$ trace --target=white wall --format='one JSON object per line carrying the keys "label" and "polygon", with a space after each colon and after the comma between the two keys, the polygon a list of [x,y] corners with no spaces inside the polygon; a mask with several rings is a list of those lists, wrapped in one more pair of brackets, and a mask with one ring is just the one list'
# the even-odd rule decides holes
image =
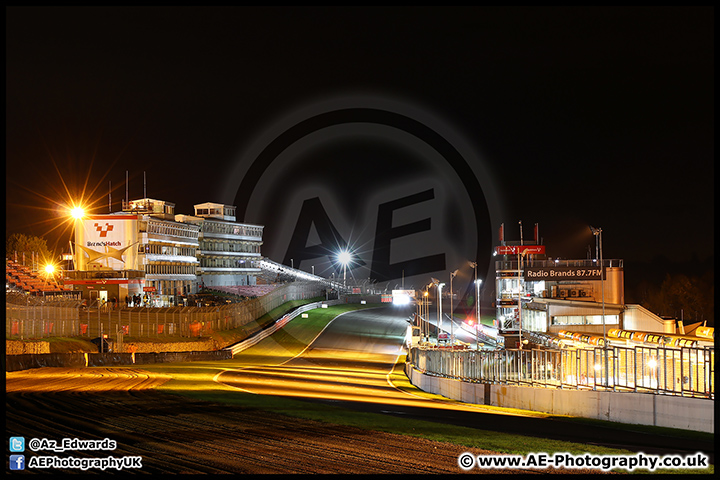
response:
{"label": "white wall", "polygon": [[406,363],[406,373],[411,383],[422,390],[465,402],[528,410],[560,415],[565,415],[624,423],[659,426],[714,433],[714,399],[706,399],[653,394],[559,389],[498,384],[486,384],[465,382],[455,379],[426,375]]}
{"label": "white wall", "polygon": [[627,330],[635,330],[649,332],[654,332],[670,334],[675,334],[675,320],[665,320],[639,305],[627,305],[624,314],[623,328]]}

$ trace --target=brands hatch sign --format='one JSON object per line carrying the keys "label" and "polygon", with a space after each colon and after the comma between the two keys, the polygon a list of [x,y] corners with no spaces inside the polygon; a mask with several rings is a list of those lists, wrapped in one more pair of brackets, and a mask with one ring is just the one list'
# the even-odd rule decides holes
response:
{"label": "brands hatch sign", "polygon": [[550,267],[525,267],[524,272],[524,277],[525,281],[558,280],[601,280],[601,269],[598,267],[583,267],[561,266],[552,266]]}
{"label": "brands hatch sign", "polygon": [[78,270],[105,268],[120,270],[127,268],[137,268],[136,262],[137,258],[134,246],[138,244],[137,231],[137,215],[92,215],[75,224],[75,235],[77,250],[77,266]]}

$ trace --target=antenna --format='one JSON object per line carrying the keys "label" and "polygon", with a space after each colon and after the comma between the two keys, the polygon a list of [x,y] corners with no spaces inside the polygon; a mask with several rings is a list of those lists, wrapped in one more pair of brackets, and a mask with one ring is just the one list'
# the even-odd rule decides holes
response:
{"label": "antenna", "polygon": [[146,189],[146,177],[145,172],[146,174],[145,170],[143,173],[144,189],[143,194],[143,198],[145,199],[147,198]]}
{"label": "antenna", "polygon": [[128,190],[128,172],[126,169],[126,191],[125,200],[126,206],[129,205]]}
{"label": "antenna", "polygon": [[109,209],[108,212],[111,213],[112,213],[112,199],[111,192],[112,190],[111,181],[109,181],[109,206],[108,204]]}

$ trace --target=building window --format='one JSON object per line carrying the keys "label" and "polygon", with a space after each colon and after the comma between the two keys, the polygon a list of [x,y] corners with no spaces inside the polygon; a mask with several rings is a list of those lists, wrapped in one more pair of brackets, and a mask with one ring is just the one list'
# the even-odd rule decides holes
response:
{"label": "building window", "polygon": [[[587,324],[602,325],[603,323],[603,315],[590,315],[585,317]],[[607,313],[604,317],[605,321],[605,324],[619,324],[619,315],[607,315]]]}
{"label": "building window", "polygon": [[[565,316],[551,316],[553,325],[602,325],[602,315],[569,315]],[[605,324],[619,324],[619,315],[605,315]]]}

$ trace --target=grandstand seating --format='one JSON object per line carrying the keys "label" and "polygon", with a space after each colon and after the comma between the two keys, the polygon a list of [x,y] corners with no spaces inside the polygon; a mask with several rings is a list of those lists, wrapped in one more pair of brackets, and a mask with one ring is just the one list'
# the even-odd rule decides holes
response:
{"label": "grandstand seating", "polygon": [[[31,268],[6,259],[6,283],[15,288],[29,294],[36,295],[66,293],[65,289],[53,279],[47,278],[43,275],[37,272],[33,272]],[[260,285],[211,286],[211,289],[251,298],[263,296],[271,292],[277,286],[273,284],[264,284]]]}
{"label": "grandstand seating", "polygon": [[53,279],[44,277],[36,272],[33,272],[31,268],[6,259],[6,283],[26,293],[34,295],[65,293],[65,289]]}

